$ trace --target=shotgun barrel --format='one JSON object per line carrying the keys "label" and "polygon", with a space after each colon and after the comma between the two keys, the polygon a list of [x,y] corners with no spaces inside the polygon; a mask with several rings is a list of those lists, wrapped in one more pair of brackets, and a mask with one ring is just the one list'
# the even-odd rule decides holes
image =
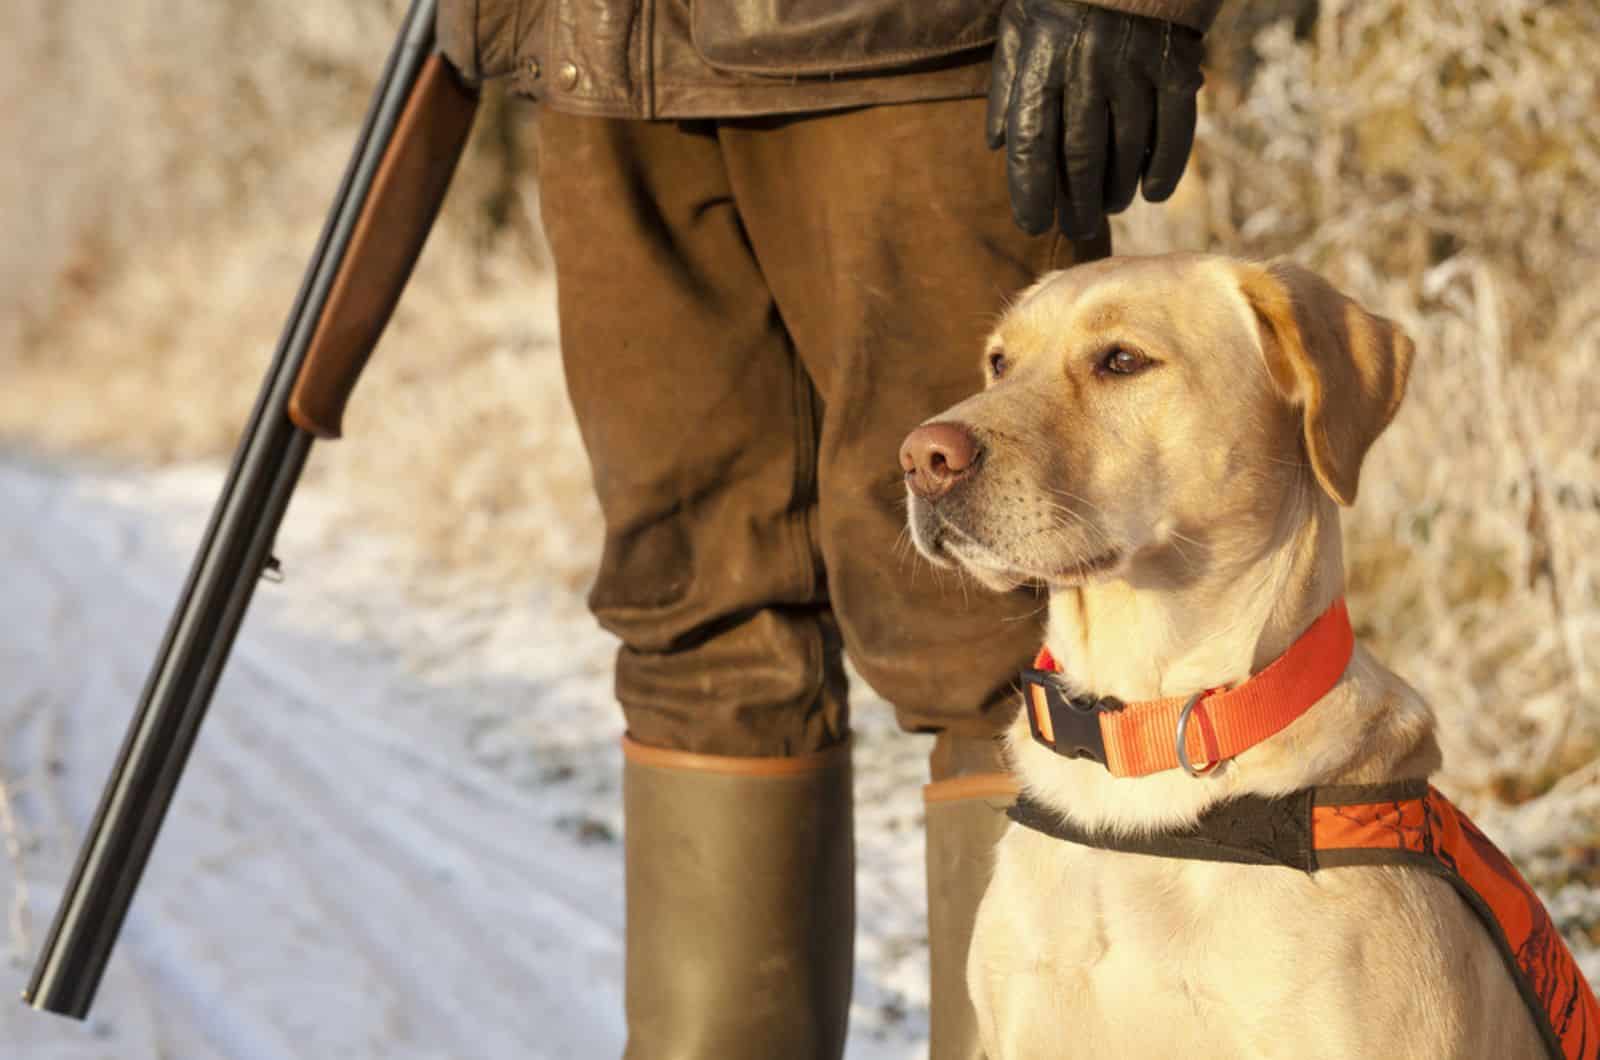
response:
{"label": "shotgun barrel", "polygon": [[278,569],[271,547],[314,439],[338,437],[344,406],[410,275],[468,138],[478,96],[434,50],[435,0],[413,0],[367,112],[357,141],[226,479],[23,997],[32,1007],[81,1019],[87,1014],[258,579]]}

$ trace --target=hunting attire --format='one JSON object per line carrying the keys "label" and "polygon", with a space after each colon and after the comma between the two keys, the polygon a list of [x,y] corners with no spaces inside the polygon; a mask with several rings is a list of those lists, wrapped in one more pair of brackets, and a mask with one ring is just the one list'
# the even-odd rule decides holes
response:
{"label": "hunting attire", "polygon": [[[854,873],[844,651],[909,731],[938,733],[927,796],[935,1060],[977,1056],[963,970],[971,919],[1011,794],[993,745],[1016,705],[1015,679],[1040,643],[1039,597],[989,594],[921,565],[904,540],[903,478],[895,454],[909,429],[978,388],[981,343],[1003,301],[1045,271],[1110,253],[1095,170],[1093,231],[1045,231],[1017,205],[1022,162],[991,153],[998,112],[1013,143],[1032,133],[1028,111],[985,104],[1002,61],[1021,78],[1059,52],[1131,70],[1197,44],[1221,0],[1007,0],[753,0],[443,0],[438,31],[445,54],[469,80],[507,77],[513,91],[537,99],[542,216],[555,260],[565,374],[606,524],[603,557],[589,603],[602,625],[620,638],[615,689],[625,715],[628,1057],[832,1058],[842,1055],[852,959]],[[1064,44],[1047,55],[1038,25],[1058,25]],[[1047,226],[1058,204],[1052,176],[1043,215]],[[1071,66],[1051,74],[1072,99]]]}
{"label": "hunting attire", "polygon": [[[819,112],[869,105],[985,96],[989,86],[989,62],[1000,20],[1001,0],[483,0],[442,0],[438,22],[440,46],[459,71],[471,81],[509,77],[511,89],[562,112],[599,117],[639,119],[721,118]],[[1205,31],[1222,0],[1098,0],[1096,7]]]}

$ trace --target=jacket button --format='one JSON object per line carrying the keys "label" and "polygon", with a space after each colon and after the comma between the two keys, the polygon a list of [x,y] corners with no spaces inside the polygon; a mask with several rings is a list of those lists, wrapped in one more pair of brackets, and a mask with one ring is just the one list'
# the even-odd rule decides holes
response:
{"label": "jacket button", "polygon": [[564,89],[571,90],[577,86],[579,78],[579,69],[572,61],[566,61],[560,64],[558,74],[560,86]]}

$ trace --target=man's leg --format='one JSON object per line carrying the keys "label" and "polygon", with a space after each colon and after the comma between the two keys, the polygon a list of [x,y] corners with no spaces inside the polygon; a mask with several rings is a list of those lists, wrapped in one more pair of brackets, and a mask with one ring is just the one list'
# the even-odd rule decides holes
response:
{"label": "man's leg", "polygon": [[624,750],[629,1060],[752,1057],[832,1060],[842,1053],[850,987],[853,932],[853,854],[846,701],[836,628],[828,608],[810,526],[815,506],[816,399],[748,246],[724,173],[720,147],[706,127],[574,117],[546,110],[540,116],[541,204],[556,266],[564,365],[606,525],[604,553],[590,603],[601,623],[621,639],[615,683],[630,733]]}
{"label": "man's leg", "polygon": [[819,536],[832,599],[847,649],[863,676],[894,705],[902,728],[940,733],[927,794],[934,1060],[976,1057],[978,1046],[964,987],[964,964],[972,917],[989,870],[989,852],[1003,825],[1005,779],[996,769],[993,740],[1015,710],[1015,678],[1040,643],[1043,598],[1030,593],[994,594],[921,562],[907,545],[899,442],[913,426],[980,388],[982,342],[1007,300],[1043,272],[1109,253],[1109,237],[1076,247],[1058,235],[1026,236],[1011,221],[1003,158],[983,146],[983,99],[872,108],[802,119],[725,123],[720,129],[739,206],[767,282],[824,403],[819,466]]}
{"label": "man's leg", "polygon": [[908,546],[899,444],[914,425],[981,388],[982,343],[1007,301],[1043,272],[1107,253],[1109,239],[1078,247],[1058,235],[1028,236],[1011,221],[1003,157],[983,146],[984,100],[960,100],[869,108],[801,119],[724,123],[719,127],[741,216],[783,321],[822,399],[818,532],[831,597],[849,654],[863,676],[894,705],[902,728],[986,737],[1000,731],[1015,705],[1014,678],[1039,644],[1044,598],[1031,592],[991,593],[922,561]]}

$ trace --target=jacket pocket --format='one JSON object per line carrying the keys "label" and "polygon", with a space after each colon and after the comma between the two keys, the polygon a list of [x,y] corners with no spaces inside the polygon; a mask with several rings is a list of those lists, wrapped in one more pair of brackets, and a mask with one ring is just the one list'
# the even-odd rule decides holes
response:
{"label": "jacket pocket", "polygon": [[882,71],[919,64],[994,42],[999,8],[997,0],[841,0],[691,0],[691,30],[695,49],[710,66],[733,72],[780,77],[809,77]]}
{"label": "jacket pocket", "polygon": [[543,0],[440,0],[436,18],[437,39],[440,50],[468,82],[477,83],[514,73],[530,42],[516,39],[519,31],[527,38],[536,27]]}

